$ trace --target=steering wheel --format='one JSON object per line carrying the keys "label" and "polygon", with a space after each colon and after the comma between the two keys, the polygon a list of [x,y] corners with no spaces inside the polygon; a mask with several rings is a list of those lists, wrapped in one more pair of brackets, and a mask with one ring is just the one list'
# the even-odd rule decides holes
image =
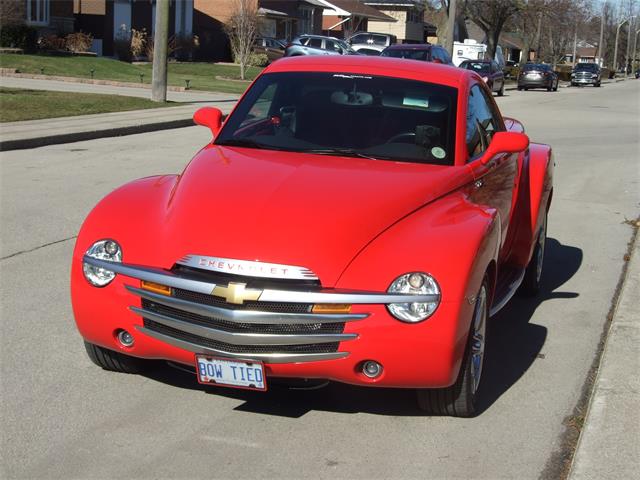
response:
{"label": "steering wheel", "polygon": [[[416,132],[404,132],[394,135],[384,143],[415,143]],[[410,142],[406,141],[410,139]]]}

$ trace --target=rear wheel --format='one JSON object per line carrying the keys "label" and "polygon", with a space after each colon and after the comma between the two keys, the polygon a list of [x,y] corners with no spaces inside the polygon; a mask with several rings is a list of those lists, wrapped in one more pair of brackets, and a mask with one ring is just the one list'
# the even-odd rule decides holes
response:
{"label": "rear wheel", "polygon": [[85,341],[85,348],[90,359],[97,365],[106,370],[132,374],[139,373],[145,370],[147,366],[144,360],[133,357],[95,345]]}
{"label": "rear wheel", "polygon": [[504,82],[503,82],[499,91],[498,92],[498,96],[502,97],[503,95],[504,97]]}
{"label": "rear wheel", "polygon": [[461,367],[456,381],[452,386],[442,389],[417,389],[417,398],[419,409],[437,415],[446,415],[460,417],[471,417],[477,414],[477,394],[480,384],[485,350],[488,313],[488,285],[485,278],[477,296],[475,307],[468,340]]}
{"label": "rear wheel", "polygon": [[521,288],[522,293],[529,296],[533,296],[539,293],[543,268],[547,228],[547,215],[545,212],[542,225],[538,235],[535,248],[532,257],[527,266]]}

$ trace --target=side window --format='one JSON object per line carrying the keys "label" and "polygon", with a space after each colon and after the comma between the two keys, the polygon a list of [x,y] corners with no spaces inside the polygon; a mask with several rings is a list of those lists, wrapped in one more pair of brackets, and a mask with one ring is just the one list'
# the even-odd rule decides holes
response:
{"label": "side window", "polygon": [[503,129],[499,114],[495,110],[492,103],[481,88],[477,85],[473,85],[469,94],[466,124],[466,142],[470,160],[473,159],[485,151],[491,140],[495,132]]}
{"label": "side window", "polygon": [[241,127],[247,126],[266,119],[268,118],[269,113],[275,94],[277,83],[273,83],[266,88],[261,94],[253,106],[240,126]]}
{"label": "side window", "polygon": [[367,35],[360,34],[353,36],[351,39],[351,43],[353,44],[357,44],[366,43],[367,41]]}
{"label": "side window", "polygon": [[310,39],[307,37],[303,37],[299,39],[301,45],[308,45]]}
{"label": "side window", "polygon": [[310,38],[308,44],[306,45],[317,48],[322,48],[322,39],[316,38]]}
{"label": "side window", "polygon": [[341,50],[338,44],[335,42],[331,40],[325,40],[325,49],[335,51],[341,52]]}

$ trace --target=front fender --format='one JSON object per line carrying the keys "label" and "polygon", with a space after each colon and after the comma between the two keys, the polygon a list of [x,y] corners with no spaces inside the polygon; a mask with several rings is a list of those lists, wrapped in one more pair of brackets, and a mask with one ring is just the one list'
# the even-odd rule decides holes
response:
{"label": "front fender", "polygon": [[419,271],[431,274],[439,284],[441,292],[441,304],[432,317],[420,323],[408,325],[398,321],[398,328],[415,328],[416,339],[408,348],[424,349],[441,362],[441,373],[449,378],[439,378],[439,384],[449,385],[455,382],[466,344],[476,295],[492,262],[496,262],[500,243],[500,221],[496,210],[471,203],[465,193],[457,192],[422,208],[385,231],[362,250],[344,271],[337,283],[338,288],[386,291],[395,278],[404,273]]}

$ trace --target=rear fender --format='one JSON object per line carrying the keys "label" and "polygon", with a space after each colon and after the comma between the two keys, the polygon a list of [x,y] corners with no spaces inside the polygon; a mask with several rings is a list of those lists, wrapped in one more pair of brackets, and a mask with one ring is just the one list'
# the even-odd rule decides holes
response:
{"label": "rear fender", "polygon": [[[442,386],[455,382],[466,344],[476,296],[490,265],[497,261],[500,242],[500,221],[496,210],[471,203],[465,193],[457,192],[424,207],[387,230],[361,251],[345,270],[337,282],[336,288],[386,291],[394,280],[402,274],[419,271],[431,274],[440,285],[441,303],[447,303],[448,316],[440,316],[438,310],[428,319],[417,324],[403,324],[389,315],[389,322],[397,322],[399,328],[414,328],[418,337],[415,344],[406,348],[427,349],[442,360],[442,373],[450,377],[440,379]],[[489,274],[489,281],[494,282],[495,276]]]}

